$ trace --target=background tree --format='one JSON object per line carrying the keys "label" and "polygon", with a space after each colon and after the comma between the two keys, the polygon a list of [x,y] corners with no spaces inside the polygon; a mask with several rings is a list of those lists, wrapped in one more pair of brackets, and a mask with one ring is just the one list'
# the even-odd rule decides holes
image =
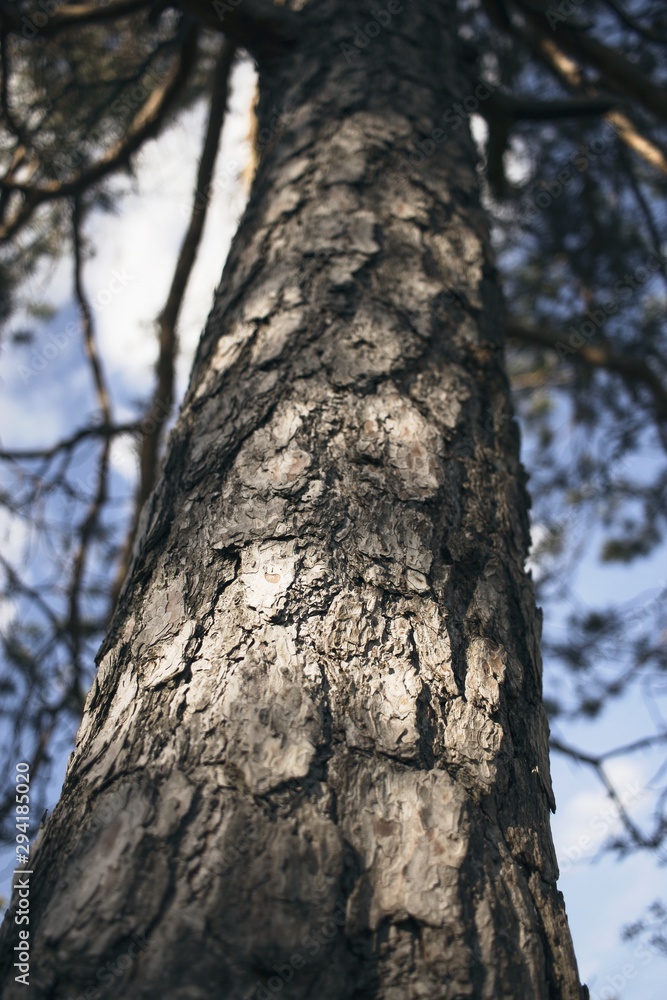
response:
{"label": "background tree", "polygon": [[[25,572],[5,562],[7,588],[22,607],[5,634],[7,710],[15,734],[5,747],[9,761],[29,751],[36,774],[48,775],[49,743],[67,733],[91,679],[90,664],[108,617],[109,565],[117,563],[116,580],[123,575],[129,548],[109,497],[109,446],[115,435],[134,434],[141,453],[139,503],[147,497],[154,482],[159,441],[171,407],[178,309],[203,218],[233,48],[218,49],[221,26],[259,55],[253,4],[212,17],[210,5],[183,5],[205,21],[143,4],[62,5],[47,15],[31,5],[3,4],[3,108],[7,128],[2,209],[8,251],[1,277],[17,308],[40,258],[71,252],[82,327],[98,401],[98,419],[66,440],[28,455],[5,450],[11,476],[4,496],[11,513],[30,517],[40,540],[35,559],[50,542],[61,563],[52,592],[29,566]],[[460,102],[442,99],[448,118],[418,125],[401,148],[407,176],[430,169],[454,148],[472,111],[485,117],[487,198],[508,307],[509,362],[518,409],[526,425],[543,598],[562,620],[572,565],[592,519],[606,530],[599,541],[604,558],[630,560],[650,555],[661,540],[664,469],[664,260],[660,243],[664,213],[664,18],[656,8],[603,3],[560,7],[520,4],[470,6],[461,12],[460,39],[470,81]],[[214,95],[192,219],[159,328],[160,354],[155,392],[146,412],[123,424],[114,422],[82,277],[85,219],[99,207],[113,206],[113,171],[129,169],[142,143],[205,92]],[[548,691],[553,719],[595,715],[632,685],[643,684],[656,696],[664,676],[664,595],[655,593],[644,607],[574,610],[568,622],[566,643],[546,635],[546,650],[561,667],[558,696]],[[665,827],[662,796],[657,795],[654,823],[645,830],[623,809],[624,831],[612,847],[661,850]],[[385,34],[366,46],[348,21],[331,52],[348,74],[382,45]],[[609,753],[584,753],[559,735],[555,747],[593,767],[615,796],[604,766]],[[325,251],[294,262],[309,281],[329,262]],[[664,743],[665,726],[661,719],[629,749]],[[33,332],[9,323],[14,337],[7,350],[22,351]],[[78,453],[96,447],[96,474],[86,482],[92,454],[73,472]],[[460,287],[451,281],[446,305],[461,308]],[[357,132],[373,147],[373,137],[356,121]],[[563,427],[568,427],[569,450],[563,454]],[[270,64],[276,53],[269,46],[262,56]],[[139,502],[129,520],[135,534]]]}

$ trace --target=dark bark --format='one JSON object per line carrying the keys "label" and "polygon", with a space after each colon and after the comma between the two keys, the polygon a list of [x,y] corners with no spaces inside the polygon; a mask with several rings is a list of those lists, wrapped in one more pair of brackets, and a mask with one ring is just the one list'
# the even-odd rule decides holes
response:
{"label": "dark bark", "polygon": [[[282,995],[323,1000],[438,998],[581,998],[548,823],[552,798],[541,687],[538,614],[524,564],[528,543],[527,500],[503,363],[503,318],[476,177],[476,155],[467,127],[455,128],[434,155],[418,160],[413,143],[442,125],[442,115],[475,89],[459,66],[453,5],[412,0],[349,63],[340,47],[369,16],[363,8],[335,0],[316,4],[296,49],[261,77],[259,136],[263,149],[254,188],[208,322],[159,486],[147,506],[141,545],[104,648],[60,802],[39,841],[32,879],[32,997],[74,997],[97,985],[102,997],[204,1000]],[[5,997],[22,996],[8,963],[3,968]],[[104,964],[118,960],[129,967],[115,977]],[[5,924],[5,957],[16,928]]]}

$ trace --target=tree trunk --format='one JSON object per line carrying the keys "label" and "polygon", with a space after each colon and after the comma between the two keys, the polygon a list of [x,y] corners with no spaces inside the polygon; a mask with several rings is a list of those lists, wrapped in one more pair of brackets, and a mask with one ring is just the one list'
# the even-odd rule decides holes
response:
{"label": "tree trunk", "polygon": [[[523,566],[528,544],[527,500],[503,363],[502,312],[476,176],[476,154],[460,104],[476,87],[460,66],[453,3],[408,0],[353,56],[355,31],[371,14],[342,0],[318,3],[307,33],[286,59],[275,58],[262,74],[258,127],[262,153],[254,188],[202,340],[160,484],[148,506],[143,539],[102,656],[59,804],[39,839],[31,879],[31,998],[262,999],[276,994],[303,999],[582,998],[548,825],[552,799],[541,683],[538,612]],[[4,997],[24,996],[8,957],[18,928],[5,922]],[[430,156],[414,146],[436,127],[449,133]]]}

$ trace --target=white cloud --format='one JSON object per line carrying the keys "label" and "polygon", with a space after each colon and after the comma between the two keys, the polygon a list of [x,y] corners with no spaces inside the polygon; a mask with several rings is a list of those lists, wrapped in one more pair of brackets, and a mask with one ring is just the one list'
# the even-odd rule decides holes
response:
{"label": "white cloud", "polygon": [[[154,320],[164,305],[189,216],[205,119],[205,105],[199,104],[156,141],[146,145],[138,162],[136,190],[123,198],[118,216],[97,214],[88,231],[96,247],[96,256],[86,265],[86,283],[93,301],[113,282],[114,274],[123,276],[124,286],[96,311],[97,329],[103,355],[115,377],[121,380],[133,394],[148,394],[152,369],[157,353]],[[249,151],[243,141],[248,132],[250,104],[254,87],[254,72],[247,62],[239,65],[234,74],[230,109],[224,126],[205,232],[183,306],[179,329],[182,356],[178,367],[182,383],[211,304],[245,199],[239,174]]]}
{"label": "white cloud", "polygon": [[120,437],[116,437],[112,442],[110,456],[110,464],[113,470],[129,482],[134,483],[138,469],[138,459],[135,438],[129,435],[125,435]]}
{"label": "white cloud", "polygon": [[[590,774],[591,787],[580,790],[559,803],[559,808],[552,825],[554,838],[561,874],[568,873],[578,866],[582,869],[594,858],[602,845],[614,834],[623,830],[617,809],[600,784],[591,784],[597,779]],[[650,797],[646,792],[648,778],[645,767],[640,761],[627,758],[609,761],[607,773],[623,805],[631,815],[637,816],[650,806]]]}

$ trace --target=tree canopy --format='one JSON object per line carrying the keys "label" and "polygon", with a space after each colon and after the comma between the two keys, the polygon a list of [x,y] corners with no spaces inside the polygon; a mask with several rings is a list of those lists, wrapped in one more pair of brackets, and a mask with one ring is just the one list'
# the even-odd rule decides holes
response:
{"label": "tree canopy", "polygon": [[[179,313],[202,235],[235,59],[269,60],[277,36],[285,46],[320,2],[274,5],[268,0],[177,3],[111,0],[105,3],[1,0],[0,243],[0,344],[5,382],[19,388],[32,411],[65,343],[80,343],[94,396],[67,436],[20,448],[7,427],[0,443],[2,530],[19,532],[21,546],[0,556],[2,737],[0,751],[7,772],[16,758],[30,761],[44,807],[49,803],[49,769],[72,739],[93,674],[94,657],[126,573],[142,505],[155,483],[162,445],[175,405]],[[667,667],[667,581],[636,599],[582,604],[572,583],[583,559],[642,566],[664,552],[667,425],[667,9],[649,0],[461,0],[461,53],[470,77],[469,97],[447,108],[429,134],[415,135],[406,171],[431,157],[470,118],[480,149],[480,177],[505,294],[508,361],[533,503],[534,568],[545,619],[546,696],[553,727],[552,749],[592,769],[619,810],[623,825],[606,846],[621,854],[642,849],[664,857],[667,823],[661,767],[667,747],[667,724],[661,708]],[[96,312],[114,288],[90,295],[85,274],[99,213],[120,212],[141,151],[189,110],[207,107],[193,201],[178,219],[183,231],[167,299],[154,324],[155,382],[122,418],[96,334]],[[582,721],[601,717],[614,702],[640,693],[650,705],[653,723],[645,732],[596,748],[573,739]],[[606,766],[611,759],[649,749],[655,762],[652,817],[640,821],[626,808]],[[332,44],[331,59],[359,60],[386,18],[409,17],[409,0],[351,18],[348,41]],[[56,318],[39,287],[45,273],[55,266],[71,270],[72,308]],[[114,441],[132,440],[138,459],[132,491],[114,474],[110,461]],[[5,836],[13,798],[8,791],[0,800]],[[276,109],[276,130],[290,116],[288,107]],[[254,136],[255,157],[272,136]]]}

